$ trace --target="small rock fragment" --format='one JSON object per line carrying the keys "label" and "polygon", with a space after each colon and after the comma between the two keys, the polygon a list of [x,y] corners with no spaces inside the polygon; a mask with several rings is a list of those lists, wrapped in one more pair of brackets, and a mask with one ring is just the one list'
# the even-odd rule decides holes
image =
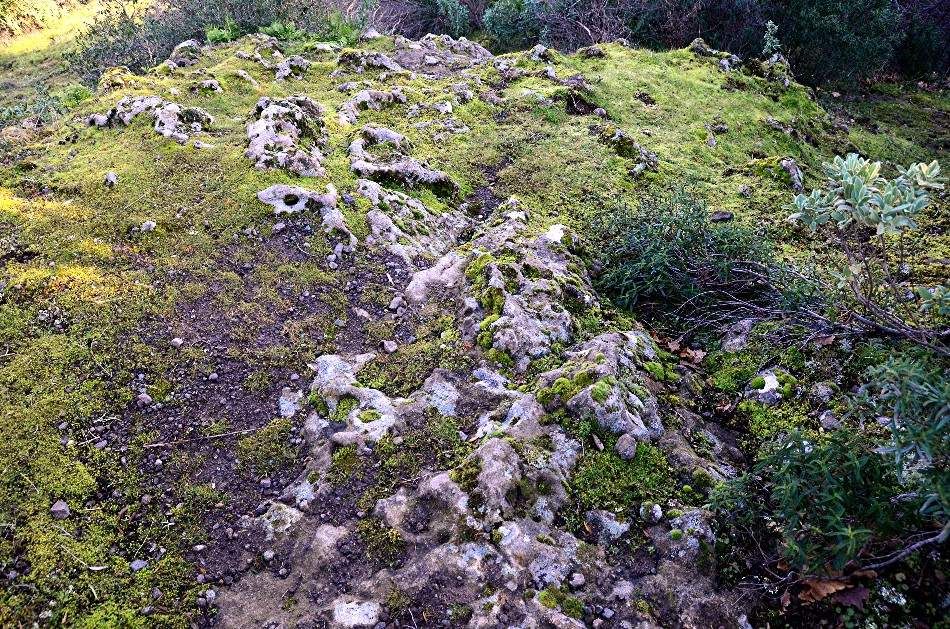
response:
{"label": "small rock fragment", "polygon": [[51,506],[50,512],[53,517],[58,520],[62,520],[68,518],[71,513],[69,506],[64,500],[58,500]]}
{"label": "small rock fragment", "polygon": [[130,567],[133,572],[137,572],[147,567],[148,565],[148,561],[140,559],[136,559],[130,563]]}

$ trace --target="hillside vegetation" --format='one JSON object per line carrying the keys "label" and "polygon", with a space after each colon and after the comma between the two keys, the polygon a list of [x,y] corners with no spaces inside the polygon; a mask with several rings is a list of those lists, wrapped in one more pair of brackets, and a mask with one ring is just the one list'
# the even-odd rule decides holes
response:
{"label": "hillside vegetation", "polygon": [[[913,230],[868,236],[853,255],[840,231],[812,231],[790,220],[794,195],[830,186],[822,165],[852,152],[882,163],[880,177],[896,181],[911,163],[946,165],[950,100],[945,89],[886,83],[843,95],[800,85],[783,58],[739,60],[700,41],[665,53],[612,41],[565,54],[542,46],[495,56],[471,40],[431,35],[417,41],[371,33],[345,45],[310,36],[252,34],[214,44],[185,42],[164,63],[141,73],[111,68],[87,91],[50,50],[1,52],[11,109],[45,79],[57,102],[52,114],[12,109],[0,138],[0,625],[101,626],[559,626],[904,626],[938,624],[945,616],[948,384],[946,343],[950,217],[939,171],[913,171],[920,202]],[[864,260],[871,301],[919,290],[885,303],[901,313],[890,331],[834,288],[834,272]],[[67,74],[41,78],[46,61]]]}

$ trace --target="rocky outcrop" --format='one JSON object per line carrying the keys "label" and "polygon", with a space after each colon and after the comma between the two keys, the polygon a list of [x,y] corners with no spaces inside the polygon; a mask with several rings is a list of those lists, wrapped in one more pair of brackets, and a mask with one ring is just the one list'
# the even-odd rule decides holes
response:
{"label": "rocky outcrop", "polygon": [[368,109],[378,111],[395,104],[406,104],[406,97],[401,88],[395,87],[387,91],[371,89],[359,91],[340,106],[339,117],[341,124],[356,124],[359,118],[360,111]]}
{"label": "rocky outcrop", "polygon": [[160,135],[182,144],[188,141],[190,137],[211,127],[215,121],[211,115],[199,107],[186,107],[177,103],[166,101],[158,96],[125,96],[117,102],[116,106],[104,114],[93,114],[86,119],[89,126],[102,127],[121,125],[129,125],[139,115],[146,114],[154,120],[154,129]]}
{"label": "rocky outcrop", "polygon": [[248,146],[244,154],[252,160],[258,169],[281,167],[294,174],[305,177],[322,177],[326,173],[321,163],[324,157],[321,148],[328,144],[323,119],[324,111],[322,107],[307,96],[297,95],[281,99],[264,97],[259,100],[254,111],[255,120],[247,125]]}
{"label": "rocky outcrop", "polygon": [[336,189],[332,184],[328,184],[324,193],[320,193],[300,187],[286,184],[276,184],[259,192],[257,196],[261,202],[273,207],[276,216],[284,213],[293,214],[305,211],[319,212],[323,227],[326,233],[344,242],[344,247],[350,252],[356,243],[356,239],[346,224],[345,218],[338,208],[339,196]]}
{"label": "rocky outcrop", "polygon": [[[406,154],[408,142],[403,135],[386,128],[368,125],[362,128],[360,136],[350,144],[348,150],[351,169],[361,177],[383,181],[396,182],[410,187],[421,186],[452,192],[457,191],[457,185],[446,173],[432,169]],[[371,151],[371,147],[385,143],[392,149],[387,156],[376,156]]]}

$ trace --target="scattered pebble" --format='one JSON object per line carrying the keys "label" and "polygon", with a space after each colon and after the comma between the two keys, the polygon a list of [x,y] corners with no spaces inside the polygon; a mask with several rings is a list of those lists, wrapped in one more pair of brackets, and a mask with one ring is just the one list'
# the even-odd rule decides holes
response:
{"label": "scattered pebble", "polygon": [[55,519],[60,520],[68,518],[71,513],[69,506],[64,500],[57,500],[52,506],[50,510],[51,514]]}
{"label": "scattered pebble", "polygon": [[148,565],[148,561],[140,559],[136,559],[130,563],[130,567],[133,572],[137,572],[147,567]]}

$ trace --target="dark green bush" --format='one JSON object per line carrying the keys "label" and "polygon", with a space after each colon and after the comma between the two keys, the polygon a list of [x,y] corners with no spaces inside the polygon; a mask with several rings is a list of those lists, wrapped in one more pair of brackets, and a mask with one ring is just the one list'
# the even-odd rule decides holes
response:
{"label": "dark green bush", "polygon": [[928,2],[924,0],[906,0],[902,3],[903,17],[900,40],[895,53],[895,65],[898,70],[909,77],[917,78],[930,74],[945,75],[950,67],[950,9],[950,2]]}
{"label": "dark green bush", "polygon": [[409,0],[404,5],[400,5],[397,15],[391,16],[389,20],[396,23],[396,30],[407,37],[417,38],[429,33],[447,34],[457,38],[470,32],[473,20],[481,18],[481,14],[473,16],[467,5],[459,0]]}
{"label": "dark green bush", "polygon": [[793,432],[761,459],[749,473],[715,490],[711,498],[712,506],[735,524],[756,532],[759,542],[767,554],[772,547],[775,554],[764,559],[772,561],[782,558],[798,573],[808,575],[826,575],[840,570],[871,546],[882,548],[885,542],[913,530],[921,520],[907,503],[891,500],[903,492],[892,464],[874,450],[874,443],[859,432],[843,429],[824,437],[807,437],[799,432]]}
{"label": "dark green bush", "polygon": [[483,26],[491,41],[492,47],[498,51],[508,51],[528,48],[539,40],[540,32],[540,22],[538,18],[538,10],[535,0],[500,0],[490,6],[486,11],[483,18]]}
{"label": "dark green bush", "polygon": [[797,77],[811,83],[820,83],[832,80],[844,80],[869,76],[885,68],[891,61],[900,36],[901,13],[891,0],[788,0],[772,6],[773,18],[779,25],[782,45]]}
{"label": "dark green bush", "polygon": [[624,307],[654,307],[667,314],[677,311],[688,316],[708,310],[724,300],[733,301],[735,297],[746,297],[755,292],[756,279],[747,273],[746,263],[767,264],[772,256],[769,243],[755,230],[739,222],[713,223],[703,202],[682,189],[664,199],[646,199],[635,209],[623,204],[605,208],[592,220],[593,230],[592,242],[597,242],[599,272],[594,283]]}

